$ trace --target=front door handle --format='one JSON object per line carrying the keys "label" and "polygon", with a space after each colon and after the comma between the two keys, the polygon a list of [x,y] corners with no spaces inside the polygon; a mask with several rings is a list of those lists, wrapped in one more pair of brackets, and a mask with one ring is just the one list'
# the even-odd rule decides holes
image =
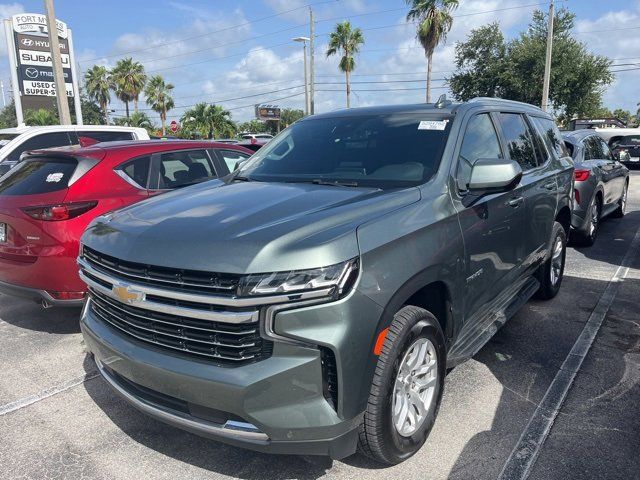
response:
{"label": "front door handle", "polygon": [[516,208],[520,206],[520,205],[523,201],[524,200],[523,197],[514,197],[507,202],[507,205]]}
{"label": "front door handle", "polygon": [[544,184],[543,187],[548,190],[554,190],[556,187],[556,183],[554,182],[549,182],[551,183]]}

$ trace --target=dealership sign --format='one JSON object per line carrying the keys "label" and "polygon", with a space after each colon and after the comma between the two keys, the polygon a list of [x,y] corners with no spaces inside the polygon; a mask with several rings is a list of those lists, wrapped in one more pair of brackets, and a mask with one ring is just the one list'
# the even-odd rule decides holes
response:
{"label": "dealership sign", "polygon": [[[16,99],[16,105],[20,104],[20,117],[27,109],[52,108],[55,104],[56,90],[51,52],[46,19],[45,15],[24,13],[15,15],[10,20],[5,20],[5,28],[9,28],[7,36],[11,66],[15,73],[12,77]],[[74,62],[71,32],[65,23],[56,19],[56,28],[58,36],[61,62],[62,63],[66,94],[74,100],[77,116],[81,116],[79,99],[76,98],[77,84]]]}
{"label": "dealership sign", "polygon": [[260,120],[280,120],[281,109],[278,105],[260,104],[255,107],[256,118]]}
{"label": "dealership sign", "polygon": [[[41,14],[37,14],[25,13],[12,16],[13,31],[17,33],[31,33],[45,36],[48,35],[46,16]],[[58,33],[58,37],[65,39],[68,37],[68,29],[66,23],[56,20],[56,25]]]}

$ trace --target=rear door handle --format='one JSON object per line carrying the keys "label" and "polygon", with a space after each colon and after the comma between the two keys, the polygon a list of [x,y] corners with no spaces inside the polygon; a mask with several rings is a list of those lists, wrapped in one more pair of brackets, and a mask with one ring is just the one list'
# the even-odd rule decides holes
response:
{"label": "rear door handle", "polygon": [[522,202],[523,202],[523,197],[515,197],[508,201],[507,204],[508,205],[515,208],[519,207]]}
{"label": "rear door handle", "polygon": [[544,184],[543,187],[548,190],[554,190],[556,187],[556,183],[554,182],[549,182],[551,183]]}

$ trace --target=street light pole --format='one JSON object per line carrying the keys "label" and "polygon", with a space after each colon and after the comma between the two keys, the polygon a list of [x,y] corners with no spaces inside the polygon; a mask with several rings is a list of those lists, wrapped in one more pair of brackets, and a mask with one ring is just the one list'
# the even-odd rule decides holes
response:
{"label": "street light pole", "polygon": [[554,15],[554,0],[551,0],[549,7],[548,28],[546,51],[545,65],[543,85],[543,89],[541,107],[543,111],[548,111],[548,103],[550,84],[550,76],[552,52],[553,35]]}
{"label": "street light pole", "polygon": [[305,99],[305,115],[309,115],[310,111],[310,101],[308,80],[307,67],[307,46],[306,42],[310,40],[308,37],[297,37],[292,40],[299,42],[303,42],[304,71],[304,77]]}
{"label": "street light pole", "polygon": [[47,25],[49,41],[52,60],[54,77],[56,88],[56,96],[60,122],[63,125],[70,125],[71,121],[63,70],[54,9],[53,0],[44,0],[45,9],[47,20]]}

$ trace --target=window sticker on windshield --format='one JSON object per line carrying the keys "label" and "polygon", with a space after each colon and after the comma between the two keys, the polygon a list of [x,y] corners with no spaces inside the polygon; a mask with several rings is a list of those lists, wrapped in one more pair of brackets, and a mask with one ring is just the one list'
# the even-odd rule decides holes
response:
{"label": "window sticker on windshield", "polygon": [[48,175],[46,179],[47,184],[48,183],[56,183],[60,182],[63,179],[64,173],[59,172],[61,173],[53,173]]}
{"label": "window sticker on windshield", "polygon": [[437,130],[441,131],[445,129],[447,124],[449,120],[441,120],[439,121],[420,121],[418,126],[418,130]]}

